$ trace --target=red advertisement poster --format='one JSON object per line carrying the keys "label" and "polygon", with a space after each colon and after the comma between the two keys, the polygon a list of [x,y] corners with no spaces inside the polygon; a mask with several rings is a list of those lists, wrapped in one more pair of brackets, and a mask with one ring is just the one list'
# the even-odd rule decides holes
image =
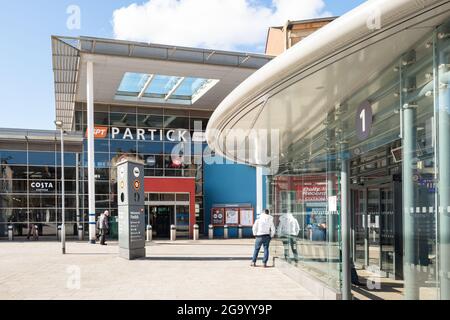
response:
{"label": "red advertisement poster", "polygon": [[304,184],[296,186],[297,198],[297,202],[327,202],[327,182],[305,182]]}

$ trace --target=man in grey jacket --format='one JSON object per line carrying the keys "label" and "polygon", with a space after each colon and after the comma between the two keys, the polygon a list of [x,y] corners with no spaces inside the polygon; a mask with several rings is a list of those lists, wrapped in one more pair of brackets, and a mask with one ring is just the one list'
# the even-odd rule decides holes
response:
{"label": "man in grey jacket", "polygon": [[100,240],[100,244],[102,245],[106,245],[105,241],[106,239],[106,235],[108,231],[109,227],[108,216],[109,218],[109,211],[105,210],[104,213],[101,214],[97,222],[98,230],[99,228]]}
{"label": "man in grey jacket", "polygon": [[270,210],[265,210],[256,221],[253,227],[253,233],[256,238],[255,248],[254,252],[251,266],[255,267],[259,252],[262,246],[264,246],[264,256],[263,261],[264,267],[266,267],[269,259],[269,248],[271,240],[275,235],[275,227],[273,218],[270,214]]}

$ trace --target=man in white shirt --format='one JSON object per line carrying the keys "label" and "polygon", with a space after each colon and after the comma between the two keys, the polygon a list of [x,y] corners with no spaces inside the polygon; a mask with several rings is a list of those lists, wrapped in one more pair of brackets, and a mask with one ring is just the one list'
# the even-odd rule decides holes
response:
{"label": "man in white shirt", "polygon": [[269,248],[271,240],[275,235],[275,228],[273,218],[270,214],[270,210],[265,210],[256,221],[253,227],[253,234],[256,238],[255,248],[254,252],[251,266],[256,267],[256,263],[261,247],[264,246],[264,257],[263,261],[264,267],[266,267],[269,259]]}
{"label": "man in white shirt", "polygon": [[284,252],[285,258],[289,263],[290,257],[290,248],[294,255],[294,260],[297,264],[298,260],[297,238],[300,231],[299,223],[292,213],[284,213],[280,218],[280,222],[278,226],[277,234],[281,239],[283,243],[284,247]]}

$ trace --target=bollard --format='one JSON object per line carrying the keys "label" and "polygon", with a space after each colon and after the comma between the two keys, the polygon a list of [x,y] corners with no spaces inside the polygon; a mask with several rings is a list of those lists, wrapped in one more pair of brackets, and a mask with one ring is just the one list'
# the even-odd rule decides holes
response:
{"label": "bollard", "polygon": [[84,230],[83,225],[79,224],[81,225],[78,225],[78,239],[79,241],[83,241],[84,237]]}
{"label": "bollard", "polygon": [[34,225],[34,236],[33,234],[34,240],[38,240],[39,238],[39,229],[38,225]]}
{"label": "bollard", "polygon": [[243,227],[244,226],[240,225],[238,227],[238,235],[239,239],[242,239],[243,237]]}
{"label": "bollard", "polygon": [[170,232],[170,240],[172,241],[176,241],[176,227],[175,225],[171,225]]}
{"label": "bollard", "polygon": [[12,225],[9,225],[8,228],[8,235],[9,241],[13,241],[14,239],[14,229]]}
{"label": "bollard", "polygon": [[228,225],[225,225],[224,228],[224,239],[228,239],[229,235],[228,234]]}
{"label": "bollard", "polygon": [[146,241],[151,243],[153,234],[152,227],[151,225],[147,225],[146,232]]}
{"label": "bollard", "polygon": [[208,236],[210,240],[214,239],[214,227],[213,225],[209,225]]}
{"label": "bollard", "polygon": [[61,241],[61,232],[62,226],[60,225],[58,225],[57,230],[57,240],[60,241]]}
{"label": "bollard", "polygon": [[199,239],[199,225],[197,224],[195,224],[194,227],[193,239],[194,241],[198,241]]}

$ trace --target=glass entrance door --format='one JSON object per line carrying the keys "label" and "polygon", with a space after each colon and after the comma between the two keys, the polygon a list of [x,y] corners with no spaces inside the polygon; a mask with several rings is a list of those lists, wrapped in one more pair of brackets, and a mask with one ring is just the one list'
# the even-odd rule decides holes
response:
{"label": "glass entrance door", "polygon": [[394,276],[395,272],[395,250],[401,250],[402,248],[395,248],[395,224],[394,191],[391,184],[366,188],[364,187],[352,190],[352,198],[353,226],[354,234],[353,247],[354,261],[357,266],[372,269],[375,271],[380,270],[388,276]]}
{"label": "glass entrance door", "polygon": [[174,224],[174,206],[148,206],[150,214],[150,226],[151,224],[156,237],[161,239],[170,238],[170,228],[171,224]]}
{"label": "glass entrance door", "polygon": [[381,241],[381,269],[385,272],[392,275],[394,274],[394,258],[395,254],[394,229],[394,199],[393,192],[392,188],[388,187],[389,188],[383,188],[380,190],[381,200],[381,226],[380,224],[381,230],[380,234],[381,236],[380,243]]}
{"label": "glass entrance door", "polygon": [[187,205],[178,205],[175,207],[176,211],[176,222],[175,224],[177,228],[177,237],[184,238],[189,238],[189,225],[190,219],[189,206]]}
{"label": "glass entrance door", "polygon": [[380,189],[368,189],[367,194],[367,203],[368,225],[368,233],[369,253],[368,251],[369,259],[369,267],[373,267],[378,269],[381,267],[380,258],[381,254],[380,253]]}
{"label": "glass entrance door", "polygon": [[366,224],[367,219],[366,214],[366,204],[365,189],[356,189],[352,191],[352,202],[353,222],[354,238],[353,249],[353,253],[355,264],[361,267],[367,265],[366,258],[367,245]]}

